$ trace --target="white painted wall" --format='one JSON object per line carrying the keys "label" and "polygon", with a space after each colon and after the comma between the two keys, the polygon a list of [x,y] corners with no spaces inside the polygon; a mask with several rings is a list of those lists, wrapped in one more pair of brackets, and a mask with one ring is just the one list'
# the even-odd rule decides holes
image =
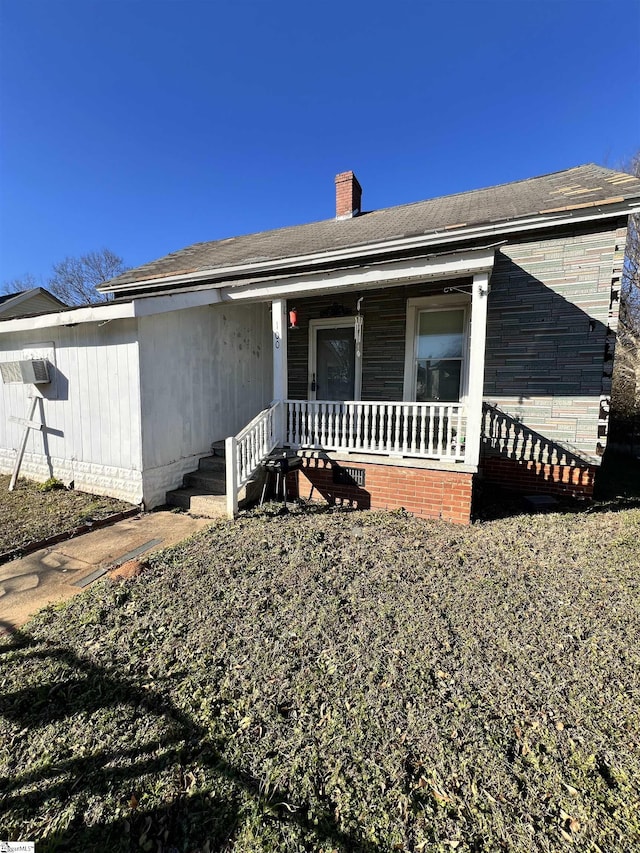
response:
{"label": "white painted wall", "polygon": [[[142,467],[139,389],[138,350],[135,319],[115,321],[101,325],[93,323],[0,335],[0,360],[9,361],[24,359],[26,352],[46,351],[56,364],[55,379],[50,386],[40,386],[43,401],[36,409],[35,421],[43,415],[49,431],[44,432],[31,431],[20,474],[39,480],[54,476],[84,491],[115,496],[136,504],[142,500]],[[9,473],[12,469],[24,428],[9,421],[10,416],[26,417],[32,386],[0,383],[0,472]]]}
{"label": "white painted wall", "polygon": [[195,469],[199,458],[210,453],[211,443],[237,433],[270,401],[272,392],[271,318],[269,304],[255,303],[240,305],[221,304],[197,307],[139,319],[139,343],[142,404],[142,450],[145,505],[149,507],[164,503],[166,491],[180,486],[183,474]]}

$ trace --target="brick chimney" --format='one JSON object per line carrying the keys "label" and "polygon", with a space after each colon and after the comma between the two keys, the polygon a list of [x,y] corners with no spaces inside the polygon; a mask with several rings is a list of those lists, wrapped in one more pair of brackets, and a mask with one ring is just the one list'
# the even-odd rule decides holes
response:
{"label": "brick chimney", "polygon": [[338,174],[335,179],[336,189],[336,219],[340,220],[355,217],[361,212],[361,203],[362,189],[352,170]]}

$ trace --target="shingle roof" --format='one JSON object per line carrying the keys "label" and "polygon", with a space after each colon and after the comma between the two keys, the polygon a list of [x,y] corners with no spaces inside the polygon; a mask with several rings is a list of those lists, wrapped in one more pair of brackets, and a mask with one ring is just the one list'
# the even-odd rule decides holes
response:
{"label": "shingle roof", "polygon": [[108,283],[107,288],[161,278],[165,276],[181,275],[336,250],[407,237],[435,234],[441,231],[454,235],[457,229],[507,222],[538,214],[549,214],[640,198],[640,180],[630,175],[590,164],[520,181],[365,213],[351,219],[338,221],[334,219],[208,242],[198,243],[127,272]]}

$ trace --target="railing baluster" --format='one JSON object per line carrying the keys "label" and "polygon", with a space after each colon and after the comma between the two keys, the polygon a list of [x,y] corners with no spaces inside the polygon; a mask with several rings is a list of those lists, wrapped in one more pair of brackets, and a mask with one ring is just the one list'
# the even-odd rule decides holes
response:
{"label": "railing baluster", "polygon": [[363,427],[363,433],[362,437],[364,446],[367,447],[371,444],[370,419],[372,406],[369,402],[363,405],[364,424]]}
{"label": "railing baluster", "polygon": [[394,442],[394,448],[395,452],[400,452],[400,433],[401,421],[397,407],[392,407],[394,412],[395,419]]}
{"label": "railing baluster", "polygon": [[355,406],[356,428],[355,431],[355,449],[362,449],[363,445],[362,438],[362,428],[363,412],[363,408],[361,403],[356,403]]}
{"label": "railing baluster", "polygon": [[448,405],[446,412],[446,442],[445,455],[449,457],[452,455],[453,425],[452,407]]}
{"label": "railing baluster", "polygon": [[316,402],[312,404],[313,408],[312,433],[312,440],[311,442],[314,447],[319,445],[318,437],[319,435],[319,420],[320,404]]}
{"label": "railing baluster", "polygon": [[444,408],[441,404],[438,407],[438,422],[437,445],[436,451],[439,456],[443,455],[443,445],[444,441],[443,437],[444,429]]}
{"label": "railing baluster", "polygon": [[407,406],[401,406],[402,418],[402,449],[404,453],[408,452],[409,447],[408,440],[409,421],[408,417],[409,407]]}
{"label": "railing baluster", "polygon": [[409,450],[412,454],[416,451],[417,443],[418,419],[418,408],[415,404],[407,407],[409,411],[410,415],[409,445]]}
{"label": "railing baluster", "polygon": [[386,403],[383,407],[382,440],[381,449],[388,453],[392,451],[392,423],[390,406]]}
{"label": "railing baluster", "polygon": [[302,403],[296,403],[295,407],[296,423],[296,443],[298,447],[302,446],[303,442],[303,433],[302,410]]}
{"label": "railing baluster", "polygon": [[429,414],[428,437],[427,454],[431,455],[434,451],[433,440],[434,429],[435,423],[435,408],[433,405],[429,405],[428,410]]}
{"label": "railing baluster", "polygon": [[370,448],[376,450],[379,444],[378,437],[378,428],[377,424],[378,420],[378,405],[372,402],[371,407],[370,439]]}
{"label": "railing baluster", "polygon": [[338,446],[342,449],[342,448],[346,449],[347,445],[347,427],[346,406],[343,402],[340,406],[340,441]]}
{"label": "railing baluster", "polygon": [[336,446],[337,442],[336,437],[337,433],[336,418],[337,420],[336,409],[336,404],[332,402],[329,405],[329,431],[328,446],[332,448]]}

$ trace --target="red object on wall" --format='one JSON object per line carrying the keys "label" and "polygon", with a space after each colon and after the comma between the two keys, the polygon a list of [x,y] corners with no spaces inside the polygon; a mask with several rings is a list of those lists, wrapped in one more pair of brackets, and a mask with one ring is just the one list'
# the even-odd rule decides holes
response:
{"label": "red object on wall", "polygon": [[297,321],[298,323],[298,313],[296,308],[294,308],[289,311],[289,320],[290,328],[298,328]]}

